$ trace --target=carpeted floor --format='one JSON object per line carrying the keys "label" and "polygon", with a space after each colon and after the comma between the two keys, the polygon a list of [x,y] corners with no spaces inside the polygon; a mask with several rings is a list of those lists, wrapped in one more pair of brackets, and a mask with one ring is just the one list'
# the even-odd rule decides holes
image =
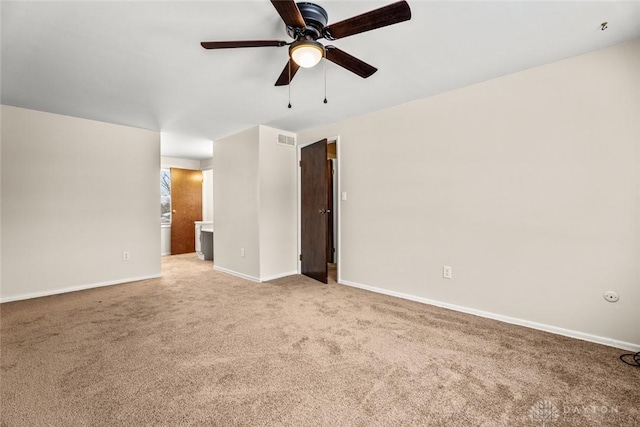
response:
{"label": "carpeted floor", "polygon": [[1,426],[132,426],[155,425],[283,426],[576,426],[588,425],[640,426],[640,369],[627,366],[618,361],[619,350],[329,283],[325,286],[298,275],[266,283],[253,283],[211,270],[211,265],[192,254],[163,258],[163,278],[1,305]]}

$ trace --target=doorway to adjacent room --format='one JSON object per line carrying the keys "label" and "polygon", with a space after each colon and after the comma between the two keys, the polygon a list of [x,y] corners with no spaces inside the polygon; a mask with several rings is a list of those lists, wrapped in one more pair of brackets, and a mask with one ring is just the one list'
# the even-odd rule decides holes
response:
{"label": "doorway to adjacent room", "polygon": [[299,178],[300,184],[300,197],[299,219],[300,239],[299,243],[300,261],[299,269],[301,273],[324,283],[328,282],[329,276],[333,280],[338,281],[339,220],[338,201],[336,196],[339,188],[338,165],[338,141],[336,137],[330,141],[325,139],[299,148],[300,170]]}

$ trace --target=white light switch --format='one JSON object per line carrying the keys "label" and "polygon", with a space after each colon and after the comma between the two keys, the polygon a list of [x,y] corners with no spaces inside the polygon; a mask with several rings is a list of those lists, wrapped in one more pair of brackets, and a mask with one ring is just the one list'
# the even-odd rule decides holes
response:
{"label": "white light switch", "polygon": [[341,195],[341,200],[346,201],[347,199],[347,194],[346,192],[342,192]]}

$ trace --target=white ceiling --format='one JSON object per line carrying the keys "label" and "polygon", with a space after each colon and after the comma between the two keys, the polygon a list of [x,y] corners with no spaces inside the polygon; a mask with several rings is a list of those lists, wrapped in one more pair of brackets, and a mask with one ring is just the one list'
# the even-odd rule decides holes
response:
{"label": "white ceiling", "polygon": [[[211,157],[211,141],[259,124],[296,132],[425,97],[640,37],[640,1],[568,2],[546,1],[409,1],[412,11],[411,21],[331,42],[336,46],[380,69],[367,80],[327,62],[328,104],[323,104],[324,66],[299,70],[290,89],[293,108],[288,110],[288,87],[273,86],[287,60],[287,47],[272,47],[208,51],[200,47],[200,40],[289,39],[274,7],[266,0],[247,1],[143,2],[87,1],[53,2],[7,1],[1,2],[2,34],[2,103],[22,107],[161,131],[174,143],[162,145],[163,155],[198,159]],[[383,6],[391,1],[317,1],[329,12],[329,24]],[[600,31],[601,22],[609,21],[608,30]]]}

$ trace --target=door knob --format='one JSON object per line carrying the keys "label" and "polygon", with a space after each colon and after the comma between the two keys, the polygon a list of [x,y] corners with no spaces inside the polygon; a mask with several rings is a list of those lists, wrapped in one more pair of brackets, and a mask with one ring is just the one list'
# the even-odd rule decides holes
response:
{"label": "door knob", "polygon": [[172,210],[172,214],[173,212],[175,215],[176,211],[177,210]]}
{"label": "door knob", "polygon": [[326,209],[320,209],[319,212],[321,214],[329,213],[332,212],[328,209],[324,210]]}

